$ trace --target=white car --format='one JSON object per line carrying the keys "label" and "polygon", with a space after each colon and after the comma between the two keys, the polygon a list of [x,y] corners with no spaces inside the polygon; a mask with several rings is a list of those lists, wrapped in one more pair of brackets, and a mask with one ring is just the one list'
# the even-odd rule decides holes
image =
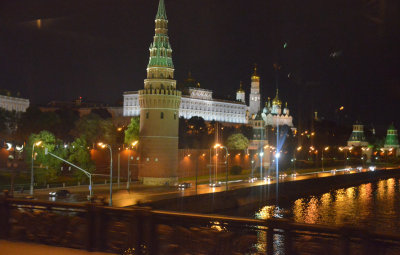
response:
{"label": "white car", "polygon": [[215,183],[210,183],[209,186],[212,187],[221,187],[221,183],[219,182]]}

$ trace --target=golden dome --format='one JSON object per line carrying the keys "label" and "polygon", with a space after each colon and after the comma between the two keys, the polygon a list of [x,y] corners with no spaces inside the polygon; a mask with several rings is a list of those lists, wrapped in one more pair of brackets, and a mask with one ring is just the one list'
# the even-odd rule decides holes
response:
{"label": "golden dome", "polygon": [[281,106],[282,104],[281,100],[279,98],[278,92],[279,93],[278,89],[276,89],[276,95],[272,102],[273,105],[277,105]]}
{"label": "golden dome", "polygon": [[251,78],[252,79],[260,79],[260,78],[257,73],[257,64],[254,65],[254,70],[252,75]]}

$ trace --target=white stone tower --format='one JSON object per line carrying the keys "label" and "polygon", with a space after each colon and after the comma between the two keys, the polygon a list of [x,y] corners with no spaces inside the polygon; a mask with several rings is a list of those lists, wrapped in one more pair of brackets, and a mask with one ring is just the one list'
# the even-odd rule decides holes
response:
{"label": "white stone tower", "polygon": [[261,104],[260,99],[260,78],[257,73],[257,66],[255,65],[253,74],[251,77],[251,87],[249,103],[249,111],[251,115],[256,114],[260,111]]}
{"label": "white stone tower", "polygon": [[240,87],[236,94],[236,100],[245,103],[245,92],[242,87],[242,82],[240,82]]}
{"label": "white stone tower", "polygon": [[176,80],[174,80],[174,68],[172,60],[172,51],[167,32],[167,28],[168,22],[166,14],[164,0],[160,0],[159,3],[155,21],[155,33],[153,41],[149,47],[150,55],[149,62],[147,68],[147,79],[144,80],[144,89],[139,91],[140,117],[140,140],[139,145],[141,156],[141,163],[139,169],[139,177],[146,185],[169,185],[174,184],[177,180],[178,158],[178,134],[179,112],[181,97],[181,92],[176,90]]}

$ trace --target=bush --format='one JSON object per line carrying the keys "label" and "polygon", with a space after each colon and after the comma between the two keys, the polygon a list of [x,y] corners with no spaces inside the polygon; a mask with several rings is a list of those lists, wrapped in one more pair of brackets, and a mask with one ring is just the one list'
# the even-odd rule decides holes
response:
{"label": "bush", "polygon": [[230,170],[230,173],[233,175],[237,175],[241,174],[241,173],[243,169],[241,166],[237,165],[233,165]]}

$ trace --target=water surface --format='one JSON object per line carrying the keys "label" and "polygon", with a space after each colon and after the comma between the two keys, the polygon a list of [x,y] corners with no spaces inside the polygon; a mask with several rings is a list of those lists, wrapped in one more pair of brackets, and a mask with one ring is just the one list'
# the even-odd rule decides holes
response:
{"label": "water surface", "polygon": [[380,180],[376,182],[368,183],[348,188],[334,190],[330,192],[315,196],[311,195],[294,200],[284,201],[279,201],[278,204],[268,204],[255,211],[244,212],[244,216],[248,216],[260,219],[266,219],[271,217],[288,218],[300,223],[335,225],[348,225],[362,227],[366,227],[371,231],[379,231],[400,233],[400,179],[396,178],[389,178],[391,179]]}

